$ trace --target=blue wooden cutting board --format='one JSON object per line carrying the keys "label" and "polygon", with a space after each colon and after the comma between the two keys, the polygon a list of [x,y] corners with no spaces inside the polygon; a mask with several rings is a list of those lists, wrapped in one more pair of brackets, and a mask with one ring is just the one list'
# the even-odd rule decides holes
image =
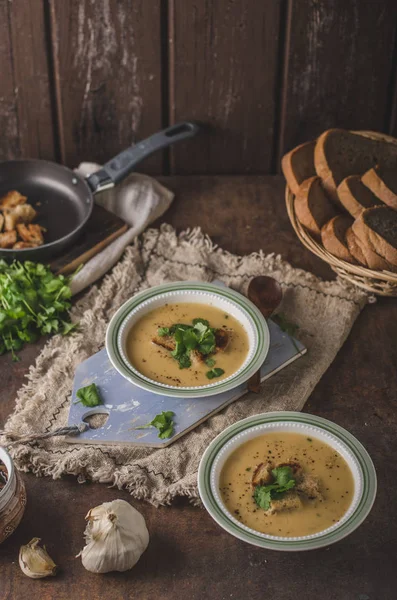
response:
{"label": "blue wooden cutting board", "polygon": [[[124,444],[148,447],[166,447],[247,392],[247,383],[229,391],[206,398],[191,399],[175,398],[159,395],[139,388],[121,376],[111,364],[105,348],[79,365],[75,374],[72,398],[69,415],[68,425],[77,425],[92,414],[103,413],[108,416],[106,423],[98,429],[89,429],[75,437],[67,438],[71,443],[105,444]],[[265,380],[307,352],[306,349],[299,341],[292,338],[269,318],[268,323],[270,334],[270,347],[268,355],[261,369],[261,381]],[[161,411],[173,411],[175,425],[173,438],[163,440],[159,439],[155,428],[141,430],[136,428],[149,423]],[[103,401],[103,406],[88,409],[80,403],[76,403],[76,390],[94,382],[98,385]]]}

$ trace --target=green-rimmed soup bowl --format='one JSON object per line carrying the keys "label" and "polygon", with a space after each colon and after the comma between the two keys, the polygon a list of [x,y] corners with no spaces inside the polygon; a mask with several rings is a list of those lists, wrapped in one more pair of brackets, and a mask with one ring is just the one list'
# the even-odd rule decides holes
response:
{"label": "green-rimmed soup bowl", "polygon": [[[242,295],[226,287],[200,282],[191,282],[187,281],[160,285],[141,292],[126,302],[115,314],[108,327],[106,337],[106,347],[108,355],[113,365],[121,375],[139,387],[158,394],[175,397],[193,398],[206,397],[230,390],[247,381],[262,365],[268,353],[270,338],[267,322],[255,305]],[[209,305],[219,309],[233,316],[243,327],[248,337],[249,349],[245,360],[239,369],[226,378],[205,385],[192,387],[179,387],[155,381],[145,376],[136,369],[127,356],[126,347],[128,333],[137,321],[149,312],[163,305],[182,302]]]}
{"label": "green-rimmed soup bowl", "polygon": [[[360,442],[346,430],[328,420],[312,415],[295,412],[270,412],[253,416],[233,424],[216,437],[206,450],[201,460],[198,473],[198,484],[200,496],[206,509],[214,520],[230,534],[250,544],[267,549],[286,551],[300,551],[320,548],[334,543],[342,539],[359,527],[368,515],[375,500],[377,485],[376,474],[371,458]],[[223,502],[219,487],[220,474],[226,461],[233,451],[246,442],[264,434],[277,431],[299,433],[323,441],[340,454],[348,464],[354,480],[354,494],[349,508],[339,521],[327,529],[310,535],[298,537],[284,537],[264,534],[247,527],[230,513]]]}

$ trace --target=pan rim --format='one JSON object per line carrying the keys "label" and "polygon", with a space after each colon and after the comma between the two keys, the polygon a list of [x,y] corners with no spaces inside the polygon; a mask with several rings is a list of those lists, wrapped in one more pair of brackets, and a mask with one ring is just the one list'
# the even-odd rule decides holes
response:
{"label": "pan rim", "polygon": [[83,229],[92,214],[94,203],[94,193],[89,187],[85,179],[77,172],[65,166],[55,162],[42,159],[13,159],[13,160],[0,161],[0,167],[7,167],[7,165],[24,163],[37,164],[37,163],[47,165],[55,166],[62,170],[67,172],[81,181],[86,187],[89,195],[90,201],[87,215],[81,223],[67,234],[50,242],[45,243],[35,248],[18,249],[8,248],[1,248],[1,254],[16,254],[21,257],[27,254],[31,254],[32,250],[39,252],[42,249],[48,249],[63,242],[67,242],[69,238],[75,235]]}

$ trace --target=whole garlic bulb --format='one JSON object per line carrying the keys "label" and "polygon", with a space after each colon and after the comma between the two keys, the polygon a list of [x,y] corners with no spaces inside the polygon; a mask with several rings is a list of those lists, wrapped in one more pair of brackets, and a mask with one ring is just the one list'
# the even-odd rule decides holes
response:
{"label": "whole garlic bulb", "polygon": [[85,534],[86,545],[80,553],[83,565],[87,570],[96,573],[104,573],[112,571],[125,571],[132,568],[138,561],[140,557],[147,547],[149,542],[149,536],[144,517],[126,501],[118,499],[111,502],[104,503],[90,510],[86,517],[87,523]]}

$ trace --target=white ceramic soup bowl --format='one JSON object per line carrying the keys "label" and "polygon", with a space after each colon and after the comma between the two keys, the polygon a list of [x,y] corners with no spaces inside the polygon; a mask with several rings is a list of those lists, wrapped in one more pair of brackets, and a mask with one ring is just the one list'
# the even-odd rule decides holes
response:
{"label": "white ceramic soup bowl", "polygon": [[[189,398],[210,396],[233,389],[248,380],[262,365],[268,353],[270,338],[267,322],[255,305],[242,295],[224,286],[200,282],[177,282],[153,287],[138,294],[129,300],[116,312],[108,327],[106,337],[106,347],[108,355],[113,365],[120,374],[137,386],[161,395]],[[136,369],[127,356],[126,345],[128,333],[135,323],[147,313],[163,305],[182,302],[209,305],[220,309],[236,318],[243,327],[248,337],[249,349],[245,360],[241,367],[227,378],[201,386],[191,387],[179,387],[155,381],[145,376]]]}
{"label": "white ceramic soup bowl", "polygon": [[[244,419],[230,426],[215,438],[205,452],[201,460],[198,473],[198,484],[200,496],[211,517],[224,529],[232,535],[251,544],[262,548],[285,551],[298,551],[315,549],[335,543],[350,534],[364,521],[371,509],[376,495],[377,483],[375,470],[371,458],[360,442],[344,429],[328,420],[312,415],[295,412],[269,412]],[[249,440],[267,433],[277,431],[300,433],[321,440],[340,453],[349,466],[354,480],[354,492],[352,501],[347,511],[338,523],[320,532],[306,536],[296,537],[285,537],[263,534],[244,525],[229,512],[222,500],[219,488],[220,475],[226,460],[234,450]]]}

